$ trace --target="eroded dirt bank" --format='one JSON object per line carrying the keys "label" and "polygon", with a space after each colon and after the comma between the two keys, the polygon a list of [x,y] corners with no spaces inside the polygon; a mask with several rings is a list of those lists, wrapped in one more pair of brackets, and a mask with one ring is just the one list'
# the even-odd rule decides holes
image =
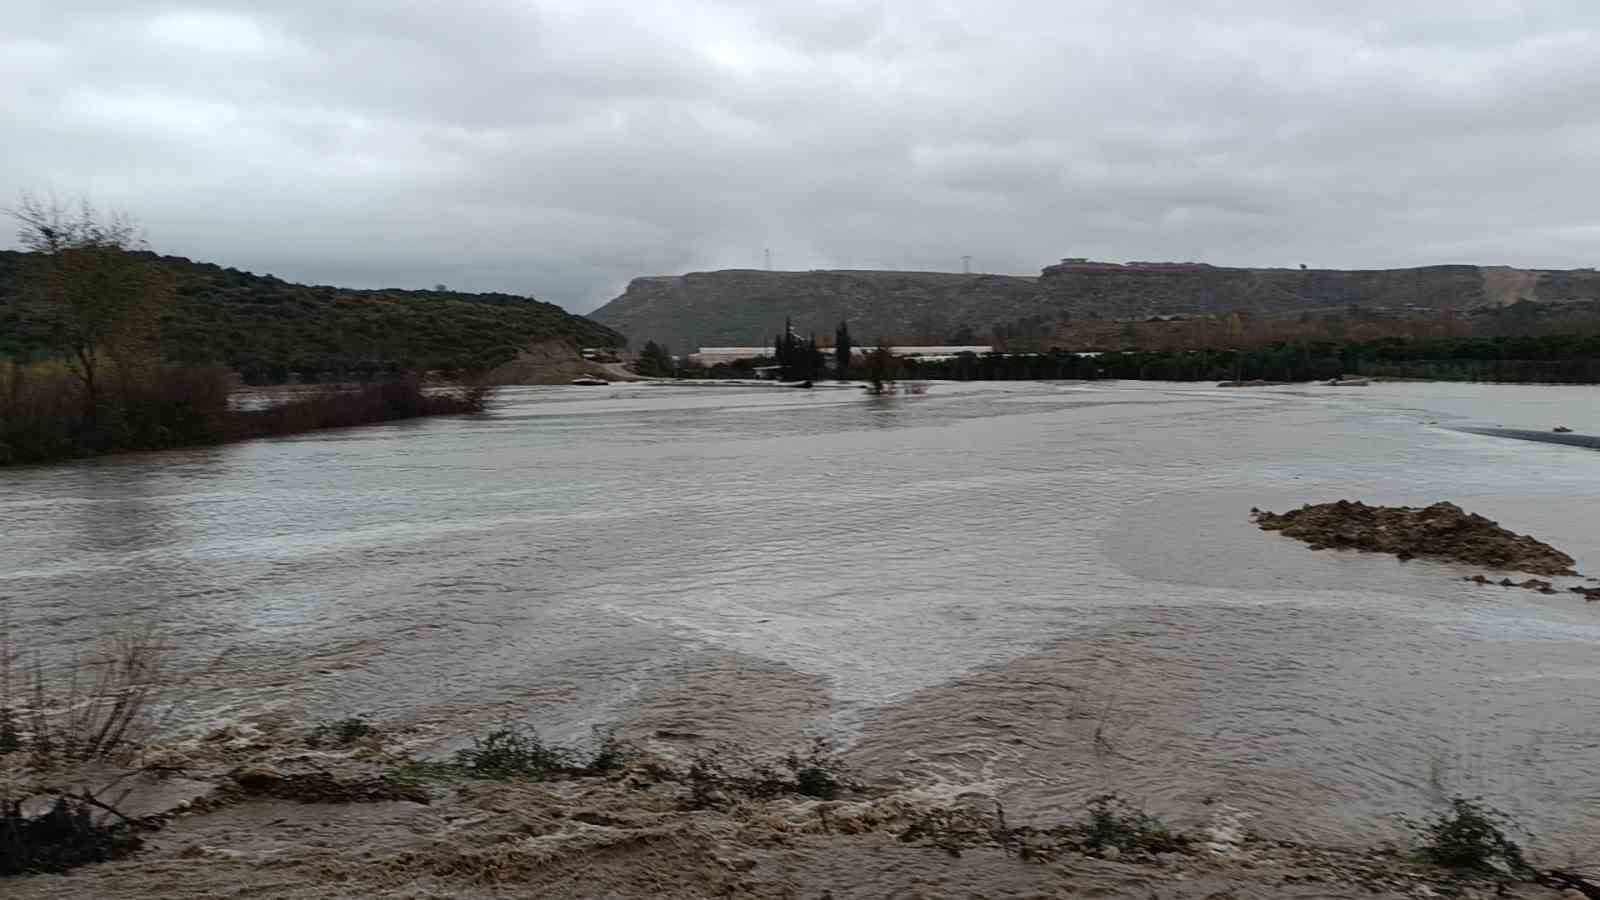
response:
{"label": "eroded dirt bank", "polygon": [[[1057,825],[1024,827],[1008,822],[991,797],[977,792],[951,796],[913,788],[885,789],[839,781],[832,769],[788,781],[759,765],[737,778],[705,758],[688,763],[634,750],[604,772],[553,772],[545,781],[516,776],[484,780],[455,767],[412,760],[376,731],[336,742],[244,726],[143,753],[135,770],[116,775],[119,808],[151,825],[134,855],[57,874],[7,878],[2,884],[6,898],[85,897],[156,898],[209,897],[748,897],[757,898],[1000,897],[1257,898],[1280,897],[1563,897],[1562,891],[1491,871],[1472,876],[1419,862],[1399,848],[1347,849],[1307,846],[1247,832],[1227,805],[1219,803],[1208,826],[1189,834],[1173,833],[1129,807]],[[83,771],[58,777],[57,788],[110,776]]]}

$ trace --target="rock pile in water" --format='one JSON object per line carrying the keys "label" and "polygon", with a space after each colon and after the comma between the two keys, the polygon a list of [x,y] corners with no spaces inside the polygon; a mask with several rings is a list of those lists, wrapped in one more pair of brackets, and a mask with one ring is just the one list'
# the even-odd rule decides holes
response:
{"label": "rock pile in water", "polygon": [[1310,544],[1311,549],[1344,548],[1392,554],[1403,560],[1419,557],[1447,559],[1495,569],[1520,571],[1547,576],[1577,575],[1572,557],[1532,537],[1511,532],[1483,516],[1467,513],[1453,503],[1441,502],[1424,508],[1369,506],[1360,502],[1344,501],[1312,505],[1281,514],[1252,509],[1252,518],[1263,530],[1276,531]]}

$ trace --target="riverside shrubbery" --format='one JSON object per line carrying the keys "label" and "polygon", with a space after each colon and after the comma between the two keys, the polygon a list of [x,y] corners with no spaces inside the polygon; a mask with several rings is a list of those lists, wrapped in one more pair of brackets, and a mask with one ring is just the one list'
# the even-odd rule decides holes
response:
{"label": "riverside shrubbery", "polygon": [[86,203],[76,210],[24,194],[18,209],[9,211],[19,224],[18,240],[28,251],[9,288],[10,320],[28,323],[38,341],[26,353],[47,363],[0,362],[0,465],[37,462],[137,450],[156,450],[482,409],[488,398],[487,388],[425,389],[420,376],[405,375],[351,389],[329,388],[290,402],[255,410],[236,410],[231,403],[232,371],[219,365],[174,365],[168,360],[217,358],[202,346],[176,357],[162,353],[163,322],[171,312],[178,291],[172,272],[153,261],[131,219],[114,213],[104,217]]}
{"label": "riverside shrubbery", "polygon": [[[727,746],[700,749],[682,770],[659,760],[644,767],[657,780],[682,784],[688,788],[687,807],[698,809],[720,806],[742,799],[772,799],[786,794],[832,800],[854,784],[825,740],[817,739],[803,752],[791,752],[776,760],[758,757],[739,747]],[[548,780],[563,777],[601,776],[622,771],[641,754],[637,748],[604,730],[597,730],[588,751],[547,743],[533,729],[509,724],[472,739],[472,747],[456,751],[452,762],[413,764],[406,774],[438,777],[461,776],[489,780]]]}
{"label": "riverside shrubbery", "polygon": [[206,445],[428,416],[478,412],[486,408],[492,389],[476,385],[428,386],[416,375],[355,386],[325,386],[285,402],[258,409],[239,410],[231,404],[232,374],[221,367],[150,366],[123,377],[113,368],[109,382],[99,386],[91,404],[81,380],[59,366],[0,363],[0,465],[44,462],[122,452]]}
{"label": "riverside shrubbery", "polygon": [[697,753],[686,771],[681,775],[670,773],[674,779],[687,782],[690,789],[689,804],[696,809],[718,806],[737,798],[768,799],[786,795],[797,795],[823,799],[833,799],[850,786],[850,778],[826,741],[819,738],[814,740],[804,755],[791,751],[776,764],[752,758],[745,752],[736,748],[707,749]]}

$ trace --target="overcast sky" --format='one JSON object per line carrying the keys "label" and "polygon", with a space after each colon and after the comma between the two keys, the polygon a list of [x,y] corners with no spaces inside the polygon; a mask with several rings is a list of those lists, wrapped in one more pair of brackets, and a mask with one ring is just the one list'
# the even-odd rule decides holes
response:
{"label": "overcast sky", "polygon": [[769,246],[775,268],[906,268],[957,271],[968,254],[975,270],[1030,274],[1061,256],[1295,266],[1380,267],[1452,262],[1570,268],[1600,262],[1600,0],[1052,0],[993,2],[793,0],[611,3],[604,0],[234,0],[7,0],[0,40],[0,206],[24,190],[92,199],[134,213],[158,250],[304,281],[352,286],[433,286],[532,294],[585,312],[617,294],[632,276],[760,265]]}

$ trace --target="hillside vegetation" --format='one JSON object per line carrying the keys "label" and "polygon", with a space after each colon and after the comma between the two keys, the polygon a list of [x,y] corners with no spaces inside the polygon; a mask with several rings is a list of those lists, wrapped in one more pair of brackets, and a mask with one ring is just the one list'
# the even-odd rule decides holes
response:
{"label": "hillside vegetation", "polygon": [[[162,317],[160,347],[166,361],[188,365],[219,364],[240,372],[249,383],[275,383],[287,380],[291,371],[307,378],[364,377],[404,371],[437,370],[448,372],[485,370],[513,359],[521,348],[534,341],[563,340],[582,346],[620,346],[625,339],[615,331],[551,304],[508,294],[472,294],[447,291],[361,290],[305,285],[178,257],[140,254],[166,271],[175,282],[175,298]],[[48,354],[47,323],[22,301],[21,283],[26,254],[0,250],[0,356],[37,358]]]}

